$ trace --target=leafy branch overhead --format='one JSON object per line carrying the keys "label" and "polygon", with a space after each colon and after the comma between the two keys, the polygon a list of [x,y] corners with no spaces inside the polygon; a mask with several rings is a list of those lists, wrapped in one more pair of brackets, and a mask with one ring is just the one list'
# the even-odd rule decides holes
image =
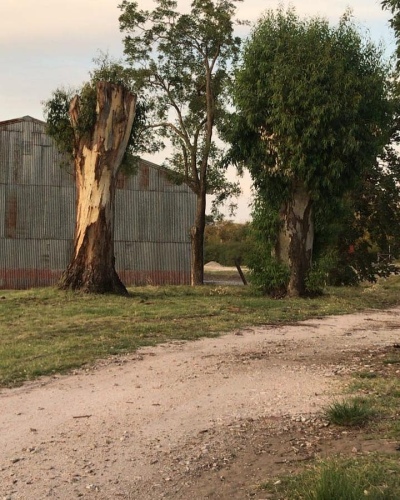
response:
{"label": "leafy branch overhead", "polygon": [[[98,82],[109,82],[117,85],[121,85],[128,90],[132,90],[130,73],[128,69],[118,62],[112,61],[106,54],[101,54],[99,58],[95,60],[97,66],[90,75],[90,80],[77,89],[71,89],[59,88],[54,91],[51,98],[44,102],[44,110],[47,126],[47,132],[55,141],[61,153],[65,153],[72,159],[75,143],[75,137],[90,136],[94,128],[97,116],[96,111],[96,86]],[[146,115],[146,106],[143,100],[139,99],[137,103],[134,123],[130,135],[127,148],[120,168],[127,173],[134,171],[136,167],[139,153],[156,149],[158,145],[148,139],[145,133]],[[70,107],[74,99],[78,99],[79,105],[79,115],[75,123],[70,122]]]}
{"label": "leafy branch overhead", "polygon": [[170,0],[155,0],[155,10],[141,10],[136,2],[124,0],[121,5],[120,27],[125,36],[125,52],[134,84],[134,90],[146,101],[148,122],[147,127],[149,133],[171,144],[173,152],[166,162],[169,167],[177,172],[196,195],[196,216],[191,230],[192,250],[192,284],[201,284],[203,280],[203,249],[206,203],[206,194],[215,193],[217,201],[224,200],[228,194],[237,194],[238,184],[226,182],[225,174],[225,164],[221,161],[222,151],[216,139],[216,128],[224,117],[229,99],[227,89],[231,79],[231,68],[239,56],[240,39],[234,35],[235,0],[194,0],[186,13],[177,12],[177,2]]}
{"label": "leafy branch overhead", "polygon": [[[156,130],[161,137],[170,139],[174,147],[174,154],[169,163],[184,174],[186,183],[196,192],[200,192],[209,167],[209,160],[214,160],[216,151],[212,149],[214,127],[220,118],[226,103],[226,86],[230,78],[228,65],[237,59],[241,39],[233,35],[233,16],[235,9],[234,3],[226,0],[217,2],[198,0],[193,2],[189,14],[177,13],[177,3],[169,0],[160,0],[156,2],[157,7],[152,11],[138,9],[137,3],[125,0],[121,5],[120,28],[125,34],[125,53],[132,68],[131,72],[136,92],[143,95],[148,107],[150,128]],[[217,189],[220,183],[206,187],[210,190]]]}

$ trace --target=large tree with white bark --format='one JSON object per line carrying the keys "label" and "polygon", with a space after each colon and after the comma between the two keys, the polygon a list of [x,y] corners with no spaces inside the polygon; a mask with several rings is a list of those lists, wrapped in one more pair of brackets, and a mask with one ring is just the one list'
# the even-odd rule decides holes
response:
{"label": "large tree with white bark", "polygon": [[[121,281],[115,269],[114,244],[114,205],[117,175],[123,163],[128,163],[129,155],[128,146],[134,137],[133,127],[136,111],[136,95],[116,76],[124,70],[116,65],[111,68],[100,68],[89,83],[85,84],[80,91],[75,94],[61,89],[56,90],[51,98],[45,104],[45,112],[47,119],[47,131],[55,140],[60,150],[72,156],[76,186],[76,219],[73,252],[70,263],[61,278],[59,286],[64,289],[78,290],[91,293],[106,293],[127,294],[127,290]],[[107,81],[102,78],[112,76],[112,80]]]}

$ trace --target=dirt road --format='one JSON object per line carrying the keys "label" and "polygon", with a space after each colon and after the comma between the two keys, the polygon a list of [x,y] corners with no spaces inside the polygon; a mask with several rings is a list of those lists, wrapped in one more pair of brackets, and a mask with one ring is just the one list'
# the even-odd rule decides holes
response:
{"label": "dirt road", "polygon": [[315,446],[307,437],[309,427],[323,428],[324,424],[317,416],[322,407],[339,393],[344,379],[340,375],[369,364],[357,354],[368,348],[370,352],[400,340],[400,308],[392,310],[318,319],[280,327],[251,328],[215,338],[142,349],[135,354],[98,363],[95,367],[68,375],[42,379],[19,388],[0,390],[0,499],[126,499],[154,500],[161,498],[184,499],[221,498],[225,499],[266,498],[253,487],[272,471],[265,469],[270,463],[277,472],[287,454],[296,452],[287,448],[286,435],[297,421],[304,428],[298,436],[300,453]]}

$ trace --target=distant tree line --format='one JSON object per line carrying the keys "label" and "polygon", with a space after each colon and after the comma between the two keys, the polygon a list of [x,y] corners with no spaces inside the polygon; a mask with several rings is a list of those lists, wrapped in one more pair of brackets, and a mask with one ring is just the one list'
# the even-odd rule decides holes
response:
{"label": "distant tree line", "polygon": [[218,221],[207,224],[205,230],[205,263],[213,261],[225,266],[234,266],[238,260],[243,266],[249,266],[255,249],[255,243],[252,231],[252,227],[249,222],[242,224],[229,221]]}

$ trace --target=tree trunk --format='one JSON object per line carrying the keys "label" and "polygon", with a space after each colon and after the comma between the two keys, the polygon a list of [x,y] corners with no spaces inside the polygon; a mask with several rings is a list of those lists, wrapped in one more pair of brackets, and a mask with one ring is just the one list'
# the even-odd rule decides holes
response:
{"label": "tree trunk", "polygon": [[309,194],[306,190],[303,185],[296,185],[293,191],[293,195],[292,200],[284,205],[280,213],[282,225],[275,251],[278,261],[287,264],[290,270],[290,277],[287,292],[289,296],[301,296],[306,294],[306,278],[311,267],[314,232],[312,201]]}
{"label": "tree trunk", "polygon": [[201,193],[197,195],[196,213],[195,222],[191,229],[191,286],[203,285],[204,281],[204,239],[205,221],[206,199],[206,193]]}
{"label": "tree trunk", "polygon": [[135,115],[136,97],[122,86],[99,81],[96,88],[97,94],[96,121],[92,130],[83,135],[77,129],[80,106],[79,96],[74,97],[70,107],[70,117],[75,133],[74,161],[77,192],[77,209],[73,256],[71,262],[60,280],[60,288],[78,290],[91,293],[108,293],[127,294],[127,290],[116,273],[113,241],[114,233],[114,206],[116,177],[127,147]]}

